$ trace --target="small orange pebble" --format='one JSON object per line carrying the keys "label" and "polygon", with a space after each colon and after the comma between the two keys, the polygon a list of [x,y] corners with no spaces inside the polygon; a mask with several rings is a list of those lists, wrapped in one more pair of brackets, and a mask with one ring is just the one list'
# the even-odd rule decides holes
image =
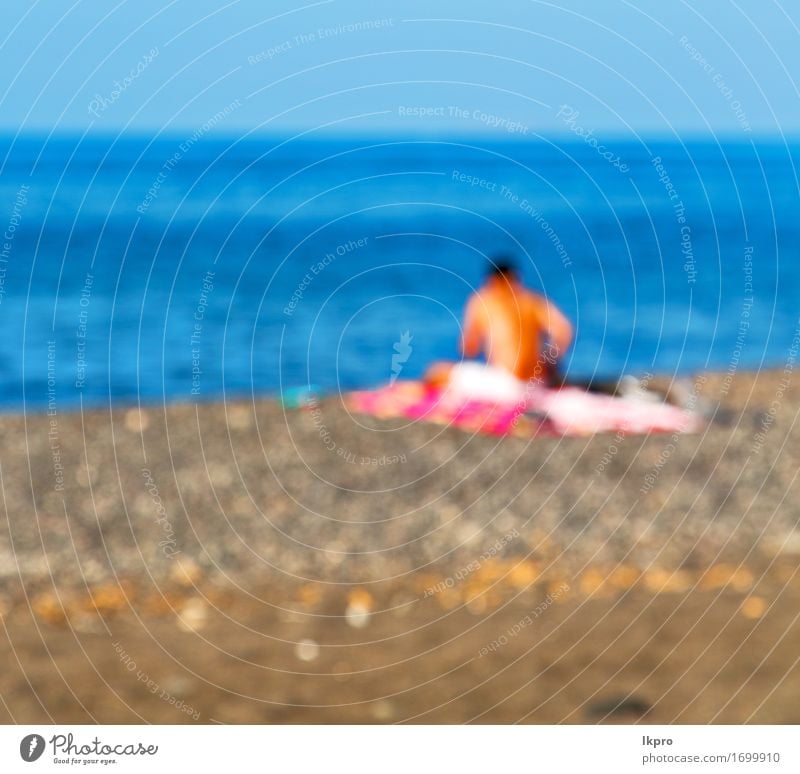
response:
{"label": "small orange pebble", "polygon": [[608,579],[605,573],[595,567],[586,571],[582,576],[580,582],[580,592],[588,596],[607,596],[609,592],[608,585]]}
{"label": "small orange pebble", "polygon": [[750,569],[744,567],[740,567],[736,569],[730,581],[730,584],[734,590],[741,592],[746,591],[753,587],[754,577]]}
{"label": "small orange pebble", "polygon": [[33,611],[37,617],[48,623],[64,623],[66,620],[65,604],[51,592],[46,592],[36,596],[33,600],[31,604]]}
{"label": "small orange pebble", "polygon": [[524,588],[536,581],[539,576],[539,568],[537,564],[531,561],[522,561],[515,565],[511,570],[509,574],[509,581],[512,586],[516,588]]}
{"label": "small orange pebble", "polygon": [[492,585],[477,578],[472,578],[455,592],[460,593],[463,601],[466,602],[470,601],[479,596],[486,594]]}
{"label": "small orange pebble", "polygon": [[731,581],[737,569],[732,565],[723,563],[711,567],[702,575],[699,585],[703,590],[715,590],[725,587]]}
{"label": "small orange pebble", "polygon": [[149,425],[149,419],[147,413],[139,409],[130,409],[125,413],[124,420],[124,424],[127,429],[132,432],[143,432]]}
{"label": "small orange pebble", "polygon": [[602,584],[604,577],[602,573],[595,568],[591,568],[582,574],[580,582],[580,590],[584,593],[590,593],[597,589]]}
{"label": "small orange pebble", "polygon": [[763,615],[767,607],[766,602],[762,597],[754,596],[746,598],[742,604],[740,610],[745,617],[751,619],[755,619],[759,618]]}
{"label": "small orange pebble", "polygon": [[649,570],[645,573],[644,580],[646,588],[653,593],[681,593],[687,590],[691,587],[691,577],[688,572],[679,570],[672,572],[657,568]]}
{"label": "small orange pebble", "polygon": [[121,585],[108,585],[94,588],[90,590],[89,599],[81,606],[85,609],[95,609],[101,613],[106,613],[117,612],[125,609],[129,606],[128,593],[130,590]]}
{"label": "small orange pebble", "polygon": [[640,570],[634,566],[626,565],[617,565],[610,574],[608,581],[611,586],[617,589],[628,589],[634,586],[641,576]]}
{"label": "small orange pebble", "polygon": [[475,578],[485,583],[492,583],[504,577],[509,572],[504,563],[495,559],[491,559],[482,563],[475,573]]}
{"label": "small orange pebble", "polygon": [[564,602],[570,595],[572,590],[570,584],[563,580],[553,580],[548,583],[547,588],[547,594],[552,595],[554,602]]}
{"label": "small orange pebble", "polygon": [[320,587],[314,584],[304,584],[297,592],[297,599],[300,604],[307,606],[315,606],[320,600],[322,595]]}
{"label": "small orange pebble", "polygon": [[368,610],[372,609],[374,602],[372,595],[366,589],[360,588],[355,588],[350,591],[348,595],[348,604],[350,605],[362,607]]}
{"label": "small orange pebble", "polygon": [[202,575],[202,570],[196,562],[188,557],[184,556],[180,556],[175,559],[170,572],[170,576],[172,580],[180,585],[187,586],[194,586],[200,579]]}
{"label": "small orange pebble", "polygon": [[364,589],[358,588],[350,591],[348,595],[348,603],[345,612],[345,621],[351,626],[355,628],[363,628],[368,625],[371,616],[371,612],[373,605],[373,598],[371,594]]}

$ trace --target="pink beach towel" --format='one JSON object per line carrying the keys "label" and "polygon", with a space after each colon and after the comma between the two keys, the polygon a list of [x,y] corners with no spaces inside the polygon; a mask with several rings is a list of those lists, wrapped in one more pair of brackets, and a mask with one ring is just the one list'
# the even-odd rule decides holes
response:
{"label": "pink beach towel", "polygon": [[398,382],[372,391],[351,392],[345,400],[352,411],[382,418],[405,418],[450,425],[472,432],[480,432],[495,435],[573,435],[580,436],[606,432],[640,433],[659,432],[697,432],[702,425],[700,418],[693,413],[665,403],[655,403],[636,397],[615,397],[588,392],[574,387],[555,389],[537,387],[516,403],[496,403],[455,395],[445,390],[433,389],[420,382]]}

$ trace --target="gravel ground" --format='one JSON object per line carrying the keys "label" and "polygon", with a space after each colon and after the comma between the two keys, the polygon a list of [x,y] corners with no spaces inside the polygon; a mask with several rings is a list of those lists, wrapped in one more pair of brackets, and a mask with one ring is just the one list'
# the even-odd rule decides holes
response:
{"label": "gravel ground", "polygon": [[432,426],[351,417],[336,399],[312,409],[286,410],[274,401],[195,404],[0,418],[5,453],[0,459],[4,528],[0,530],[0,661],[0,722],[122,722],[513,722],[798,722],[794,699],[800,684],[795,643],[800,610],[796,419],[800,398],[783,373],[709,375],[696,383],[701,407],[716,416],[704,433],[684,436],[500,439]]}
{"label": "gravel ground", "polygon": [[708,377],[700,390],[707,408],[721,402],[716,421],[702,434],[683,436],[499,439],[426,424],[402,425],[349,415],[336,400],[324,401],[317,410],[286,410],[273,401],[173,405],[169,407],[2,417],[0,424],[5,449],[1,465],[5,529],[0,530],[0,570],[5,587],[66,588],[145,578],[164,583],[175,575],[178,557],[191,562],[207,578],[240,584],[301,580],[347,584],[385,583],[419,571],[453,572],[484,556],[521,557],[572,575],[596,564],[697,571],[720,561],[762,563],[779,553],[790,555],[800,551],[796,477],[798,469],[797,389],[781,389],[781,373]]}

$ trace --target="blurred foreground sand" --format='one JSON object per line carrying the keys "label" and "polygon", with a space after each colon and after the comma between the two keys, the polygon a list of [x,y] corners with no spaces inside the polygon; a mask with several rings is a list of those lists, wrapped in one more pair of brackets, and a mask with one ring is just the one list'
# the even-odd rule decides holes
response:
{"label": "blurred foreground sand", "polygon": [[800,403],[784,372],[710,376],[698,391],[712,406],[719,402],[718,420],[699,436],[496,439],[429,425],[392,423],[351,416],[333,399],[316,410],[285,411],[276,402],[214,404],[1,418],[4,529],[0,530],[1,609],[3,620],[0,718],[7,722],[400,722],[614,722],[800,722],[793,701],[800,683],[795,656],[800,608],[796,416]]}

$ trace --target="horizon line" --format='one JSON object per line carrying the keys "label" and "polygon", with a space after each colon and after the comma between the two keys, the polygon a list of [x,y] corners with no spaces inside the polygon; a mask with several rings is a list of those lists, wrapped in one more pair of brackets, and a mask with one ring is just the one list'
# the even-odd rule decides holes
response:
{"label": "horizon line", "polygon": [[[505,132],[410,132],[397,129],[355,129],[343,130],[327,127],[316,130],[307,127],[278,130],[242,127],[208,132],[204,139],[216,140],[265,138],[302,141],[312,140],[385,139],[412,142],[444,142],[477,141],[493,143],[516,143],[558,141],[566,140],[578,144],[587,144],[587,139],[568,130],[556,128],[533,133]],[[611,132],[592,136],[602,143],[640,142],[644,140],[651,142],[695,142],[748,144],[762,142],[782,144],[800,142],[800,128],[784,133],[755,131],[744,134],[740,131],[732,130],[715,133],[696,130],[669,133],[656,130],[646,130],[634,133]],[[77,127],[50,128],[46,127],[17,128],[0,126],[0,140],[30,138],[75,138],[85,135],[85,139],[152,138],[157,135],[166,138],[183,137],[197,127],[192,124],[185,127],[127,127],[95,130]]]}

